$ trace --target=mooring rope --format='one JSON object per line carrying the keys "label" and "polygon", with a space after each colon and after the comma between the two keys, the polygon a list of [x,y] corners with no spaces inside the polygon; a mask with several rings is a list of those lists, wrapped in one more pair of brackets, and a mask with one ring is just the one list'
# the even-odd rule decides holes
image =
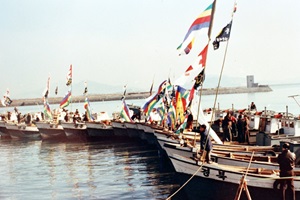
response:
{"label": "mooring rope", "polygon": [[179,188],[171,195],[165,200],[169,200],[178,193],[181,189],[185,187],[185,185],[187,185],[198,172],[202,169],[203,163],[202,161],[202,164],[200,166],[192,176]]}

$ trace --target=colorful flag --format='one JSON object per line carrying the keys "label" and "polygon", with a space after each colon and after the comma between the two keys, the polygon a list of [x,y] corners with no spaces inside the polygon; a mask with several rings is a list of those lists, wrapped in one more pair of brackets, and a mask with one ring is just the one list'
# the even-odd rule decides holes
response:
{"label": "colorful flag", "polygon": [[192,39],[192,40],[187,46],[184,50],[183,52],[179,53],[179,55],[185,55],[189,54],[193,46],[195,38]]}
{"label": "colorful flag", "polygon": [[160,103],[157,109],[157,113],[158,113],[161,119],[161,121],[164,119],[165,111],[164,103]]}
{"label": "colorful flag", "polygon": [[91,112],[90,108],[90,104],[88,98],[88,97],[85,98],[84,107],[86,111],[86,116],[88,120],[89,121],[95,120],[94,119]]}
{"label": "colorful flag", "polygon": [[227,41],[229,40],[231,31],[232,23],[232,19],[229,24],[227,24],[217,36],[213,43],[214,50],[217,50],[219,48],[220,42]]}
{"label": "colorful flag", "polygon": [[70,65],[69,72],[67,75],[67,80],[66,85],[68,86],[72,84],[72,65]]}
{"label": "colorful flag", "polygon": [[175,132],[177,134],[179,134],[181,129],[184,130],[187,124],[188,115],[190,115],[186,113],[184,117],[184,119],[182,123],[180,125]]}
{"label": "colorful flag", "polygon": [[188,91],[184,88],[180,86],[177,86],[176,97],[176,119],[182,123],[184,119],[184,114],[186,110],[187,98],[189,94],[189,91]]}
{"label": "colorful flag", "polygon": [[172,130],[174,129],[176,122],[176,112],[172,101],[170,104],[170,106],[168,112],[167,122],[170,128],[171,126]]}
{"label": "colorful flag", "polygon": [[71,100],[71,90],[69,90],[65,97],[63,99],[60,104],[60,108],[62,108],[66,107],[70,104]]}
{"label": "colorful flag", "polygon": [[149,116],[150,113],[156,104],[161,99],[162,99],[165,94],[165,89],[167,86],[167,82],[165,79],[160,85],[158,88],[158,89],[157,93],[146,102],[143,107],[143,110],[146,115]]}
{"label": "colorful flag", "polygon": [[[192,24],[189,29],[184,38],[183,42],[181,43],[177,49],[180,50],[183,48],[184,48],[184,52],[181,54],[184,54],[185,50],[188,50],[188,52],[191,50],[194,38],[195,38],[197,32],[204,28],[209,28],[212,20],[212,16],[214,8],[215,2],[214,2],[206,8],[197,18]],[[187,54],[186,52],[185,54]]]}
{"label": "colorful flag", "polygon": [[120,113],[120,116],[127,122],[132,122],[131,116],[130,115],[130,111],[124,99],[122,101],[122,109]]}
{"label": "colorful flag", "polygon": [[144,112],[146,116],[149,116],[150,113],[158,101],[158,96],[157,94],[155,95],[149,100],[144,104],[143,109]]}
{"label": "colorful flag", "polygon": [[49,103],[48,102],[47,98],[44,98],[44,113],[47,119],[52,120],[53,119]]}

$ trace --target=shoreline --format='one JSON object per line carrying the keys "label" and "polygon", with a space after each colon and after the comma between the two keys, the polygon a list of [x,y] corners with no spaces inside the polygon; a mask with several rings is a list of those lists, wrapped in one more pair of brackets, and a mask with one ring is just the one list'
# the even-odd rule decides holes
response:
{"label": "shoreline", "polygon": [[[264,85],[262,86],[249,88],[245,87],[225,87],[219,88],[218,94],[231,94],[246,93],[267,92],[271,92],[272,90],[268,85]],[[88,97],[90,102],[103,101],[110,101],[121,100],[123,94],[121,93],[116,93],[114,94],[89,94]],[[6,107],[11,107],[37,105],[42,105],[43,103],[43,99],[41,98],[29,98],[25,99],[12,99],[12,102],[13,101],[11,105]],[[144,99],[150,96],[149,92],[134,92],[136,93],[131,92],[126,94],[126,99]],[[202,93],[202,95],[215,95],[216,92],[216,88],[203,88]],[[59,104],[63,98],[64,97],[49,97],[47,101],[51,104]],[[84,102],[85,98],[85,96],[81,95],[79,96],[72,96],[72,102],[75,103]]]}

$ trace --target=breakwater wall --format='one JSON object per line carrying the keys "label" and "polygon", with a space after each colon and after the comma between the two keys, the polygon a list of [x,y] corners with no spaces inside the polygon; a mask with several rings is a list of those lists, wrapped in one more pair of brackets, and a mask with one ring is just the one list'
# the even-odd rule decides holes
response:
{"label": "breakwater wall", "polygon": [[[225,87],[219,88],[219,94],[227,94],[248,93],[265,92],[269,92],[273,90],[270,87],[266,85],[267,86],[262,86],[250,88],[244,87]],[[101,101],[108,101],[121,100],[122,96],[123,95],[119,93],[117,94],[89,94],[88,97],[90,102]],[[41,98],[31,98],[27,99],[12,99],[13,101],[10,107],[24,106],[33,105],[42,105],[43,103],[43,99]],[[126,95],[126,99],[144,99],[148,97],[149,97],[149,92],[138,92],[134,93],[127,93]],[[204,88],[202,92],[202,95],[215,95],[216,93],[216,88]],[[48,100],[50,104],[59,104],[61,101],[63,97],[50,97]],[[77,103],[84,102],[85,98],[82,94],[81,96],[72,96],[72,101],[73,103]]]}

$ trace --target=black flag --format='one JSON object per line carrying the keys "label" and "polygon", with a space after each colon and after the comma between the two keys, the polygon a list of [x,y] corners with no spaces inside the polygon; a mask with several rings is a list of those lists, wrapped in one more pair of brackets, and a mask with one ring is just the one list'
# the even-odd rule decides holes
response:
{"label": "black flag", "polygon": [[201,86],[203,83],[205,79],[205,77],[204,70],[202,70],[195,78],[195,82],[194,86],[193,86],[196,91],[200,85]]}
{"label": "black flag", "polygon": [[55,95],[57,95],[58,91],[58,85],[55,90]]}
{"label": "black flag", "polygon": [[5,102],[6,106],[9,106],[12,102],[12,100],[8,97],[6,97]]}
{"label": "black flag", "polygon": [[85,87],[83,94],[86,95],[88,91],[87,87]]}
{"label": "black flag", "polygon": [[232,22],[231,20],[230,23],[226,25],[218,35],[213,43],[214,50],[217,50],[218,49],[220,44],[219,43],[224,41],[228,41],[230,37]]}

